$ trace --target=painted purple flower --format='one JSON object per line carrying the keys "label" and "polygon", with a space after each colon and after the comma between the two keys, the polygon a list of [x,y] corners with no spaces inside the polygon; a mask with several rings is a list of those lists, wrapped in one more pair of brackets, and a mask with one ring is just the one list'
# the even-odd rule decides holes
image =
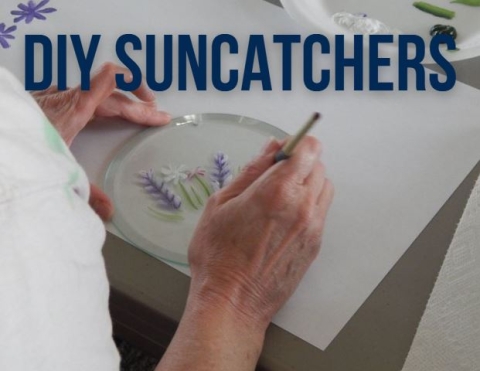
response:
{"label": "painted purple flower", "polygon": [[0,23],[0,45],[4,48],[6,49],[10,47],[8,40],[12,40],[15,38],[12,34],[17,28],[16,26],[12,26],[7,28],[6,27],[5,23]]}
{"label": "painted purple flower", "polygon": [[158,205],[163,208],[173,210],[179,210],[182,204],[181,198],[173,193],[167,186],[165,182],[157,180],[152,170],[148,171],[143,171],[139,173],[141,180],[142,185],[147,193],[158,202]]}
{"label": "painted purple flower", "polygon": [[21,3],[17,5],[19,10],[15,10],[11,11],[11,15],[18,16],[14,20],[14,24],[25,20],[25,23],[28,24],[32,22],[35,18],[41,20],[46,20],[45,14],[52,13],[58,10],[54,8],[44,8],[45,5],[49,3],[50,0],[44,0],[40,1],[37,5],[33,0],[29,0],[27,4]]}
{"label": "painted purple flower", "polygon": [[214,169],[211,175],[212,185],[215,190],[221,189],[230,183],[233,177],[230,169],[230,165],[228,160],[228,156],[221,152],[218,152],[214,157]]}

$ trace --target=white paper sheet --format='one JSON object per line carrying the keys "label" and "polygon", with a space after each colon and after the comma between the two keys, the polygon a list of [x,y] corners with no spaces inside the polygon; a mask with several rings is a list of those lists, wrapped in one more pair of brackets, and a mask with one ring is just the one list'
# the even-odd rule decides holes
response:
{"label": "white paper sheet", "polygon": [[[406,250],[480,158],[480,92],[460,84],[450,93],[425,92],[379,93],[346,91],[313,93],[303,89],[301,57],[295,51],[293,92],[281,92],[280,47],[269,44],[270,68],[274,86],[274,92],[262,92],[258,88],[248,92],[219,93],[212,90],[199,93],[194,91],[180,92],[174,90],[158,94],[159,103],[175,116],[191,113],[218,112],[242,114],[272,123],[289,132],[294,132],[314,110],[322,112],[324,120],[312,133],[322,139],[325,149],[323,157],[336,188],[336,198],[329,216],[321,253],[292,298],[275,319],[275,323],[319,348],[325,349]],[[57,33],[103,34],[96,65],[114,58],[114,42],[120,34],[130,32],[138,35],[171,33],[216,35],[220,33],[231,33],[239,39],[241,46],[240,59],[228,58],[229,63],[236,66],[243,65],[246,35],[263,33],[269,41],[274,33],[305,33],[281,9],[257,0],[190,0],[118,2],[85,0],[81,2],[50,2],[60,10],[45,23],[33,22],[28,33],[45,33],[54,37]],[[101,183],[102,174],[117,149],[139,129],[129,126],[106,125],[93,126],[84,132],[73,145],[73,150],[93,180]],[[17,43],[9,50],[0,50],[0,61],[22,78],[24,64],[23,42],[18,34]],[[69,68],[70,83],[78,82],[78,70]],[[385,78],[395,80],[396,68],[384,70]],[[320,62],[324,69],[332,65],[331,58],[326,57]],[[15,1],[3,0],[0,15],[5,14],[6,5]],[[144,60],[143,53],[139,52],[138,62]],[[346,80],[351,79],[351,71],[347,71]],[[69,62],[75,62],[70,53]],[[18,31],[28,32],[26,27]]]}

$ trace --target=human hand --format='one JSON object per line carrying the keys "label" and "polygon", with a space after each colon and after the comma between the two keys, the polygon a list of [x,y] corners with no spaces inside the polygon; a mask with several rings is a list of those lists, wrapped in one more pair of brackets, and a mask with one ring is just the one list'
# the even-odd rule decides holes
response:
{"label": "human hand", "polygon": [[289,160],[274,164],[274,155],[281,148],[281,144],[275,141],[269,143],[261,155],[247,166],[234,182],[211,197],[196,230],[190,246],[189,257],[192,278],[190,300],[231,312],[250,327],[264,331],[275,314],[292,294],[318,253],[326,215],[333,197],[333,186],[325,176],[324,166],[319,160],[321,149],[319,142],[312,137],[306,137],[297,148],[295,153]]}
{"label": "human hand", "polygon": [[[149,126],[158,126],[167,124],[170,120],[170,116],[165,112],[158,111],[155,102],[155,95],[143,83],[138,90],[132,92],[140,101],[134,101],[116,90],[116,83],[115,78],[116,74],[124,74],[126,81],[133,79],[131,73],[126,69],[111,63],[105,63],[92,78],[89,91],[83,91],[78,87],[59,92],[55,86],[43,91],[31,93],[48,118],[64,140],[69,146],[80,131],[90,122],[99,117],[107,118],[112,117],[119,117],[138,124]],[[111,218],[113,211],[113,205],[106,194],[98,187],[91,183],[90,204],[100,217],[105,221]]]}
{"label": "human hand", "polygon": [[326,215],[333,197],[333,186],[325,176],[324,166],[319,161],[320,143],[311,137],[307,137],[302,140],[292,158],[274,165],[274,156],[282,145],[276,141],[270,142],[259,157],[250,163],[230,185],[216,193],[210,198],[190,244],[189,259],[192,277],[186,308],[176,333],[156,371],[185,371],[194,369],[200,371],[241,371],[254,370],[263,346],[265,331],[273,316],[291,295],[318,253]]}

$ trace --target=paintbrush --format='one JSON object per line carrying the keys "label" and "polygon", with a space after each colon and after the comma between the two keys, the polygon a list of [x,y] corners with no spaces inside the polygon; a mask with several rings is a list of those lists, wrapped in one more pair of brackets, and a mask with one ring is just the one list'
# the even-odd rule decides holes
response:
{"label": "paintbrush", "polygon": [[308,134],[308,133],[321,116],[317,111],[312,116],[299,131],[298,131],[296,135],[290,138],[280,151],[277,152],[275,156],[275,162],[279,162],[287,159],[291,157],[295,148],[304,136]]}

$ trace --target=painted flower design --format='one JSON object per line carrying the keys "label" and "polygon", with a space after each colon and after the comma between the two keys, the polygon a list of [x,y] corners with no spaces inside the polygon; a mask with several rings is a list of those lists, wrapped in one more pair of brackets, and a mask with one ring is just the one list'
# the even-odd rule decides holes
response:
{"label": "painted flower design", "polygon": [[233,177],[230,167],[228,156],[222,152],[218,152],[214,157],[214,169],[211,175],[212,185],[215,190],[221,189],[230,183]]}
{"label": "painted flower design", "polygon": [[13,40],[15,37],[11,34],[18,28],[15,26],[11,26],[7,28],[5,24],[6,23],[0,23],[0,45],[5,49],[10,48],[10,44],[9,44],[8,40]]}
{"label": "painted flower design", "polygon": [[58,10],[54,8],[44,8],[49,2],[51,0],[41,0],[38,4],[31,0],[26,4],[22,3],[18,4],[18,10],[11,11],[11,14],[15,16],[14,23],[22,22],[21,21],[25,20],[26,25],[30,23],[35,19],[46,20],[45,14],[53,13]]}
{"label": "painted flower design", "polygon": [[172,183],[176,185],[181,182],[186,180],[188,177],[188,171],[185,165],[181,165],[177,167],[175,166],[170,165],[167,167],[162,167],[160,171],[163,176],[164,181],[168,183]]}
{"label": "painted flower design", "polygon": [[157,180],[152,169],[148,171],[142,171],[139,173],[141,180],[142,185],[147,193],[158,202],[159,206],[163,208],[173,210],[177,210],[181,208],[182,202],[181,198],[168,188],[165,182]]}
{"label": "painted flower design", "polygon": [[204,177],[206,173],[206,170],[200,167],[198,167],[195,169],[187,172],[187,176],[188,180],[191,180],[196,176]]}

